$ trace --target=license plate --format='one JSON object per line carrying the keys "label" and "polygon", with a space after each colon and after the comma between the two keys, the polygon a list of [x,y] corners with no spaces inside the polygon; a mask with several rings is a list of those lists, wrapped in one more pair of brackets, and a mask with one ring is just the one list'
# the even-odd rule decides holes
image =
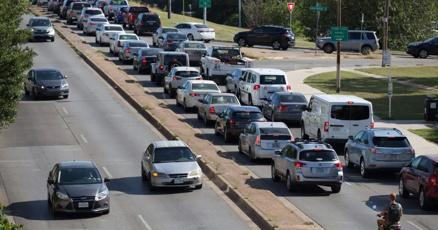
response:
{"label": "license plate", "polygon": [[88,208],[89,207],[89,203],[87,202],[79,202],[78,204],[78,208]]}
{"label": "license plate", "polygon": [[280,144],[276,142],[275,141],[272,145],[273,148],[279,148],[280,146]]}
{"label": "license plate", "polygon": [[174,180],[174,184],[183,184],[184,182],[185,181],[181,178],[177,178],[175,179]]}
{"label": "license plate", "polygon": [[333,127],[333,129],[332,127],[333,131],[340,131],[340,127]]}
{"label": "license plate", "polygon": [[395,154],[391,154],[390,156],[389,154],[389,159],[392,160],[397,160],[397,156],[399,156]]}
{"label": "license plate", "polygon": [[317,173],[320,174],[325,172],[324,168],[312,168],[313,173]]}

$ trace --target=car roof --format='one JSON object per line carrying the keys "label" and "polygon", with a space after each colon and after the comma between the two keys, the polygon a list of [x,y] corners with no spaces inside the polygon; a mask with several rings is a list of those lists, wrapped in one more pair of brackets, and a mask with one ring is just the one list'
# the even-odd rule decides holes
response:
{"label": "car roof", "polygon": [[107,24],[104,26],[115,26],[123,28],[122,25],[116,24]]}
{"label": "car roof", "polygon": [[100,10],[101,12],[101,9],[96,7],[88,7],[83,9],[88,10]]}
{"label": "car roof", "polygon": [[204,42],[200,41],[195,41],[185,40],[187,41],[183,41],[183,43],[191,43],[204,44]]}
{"label": "car roof", "polygon": [[210,80],[190,80],[188,81],[192,84],[203,83],[213,84],[217,85],[214,81]]}
{"label": "car roof", "polygon": [[216,93],[208,93],[209,95],[214,96],[231,96],[236,97],[234,94],[230,93],[220,93],[214,92]]}
{"label": "car roof", "polygon": [[153,144],[155,148],[162,148],[179,147],[189,147],[183,141],[177,140],[173,140],[171,141],[167,140],[165,141],[154,141]]}
{"label": "car roof", "polygon": [[252,106],[241,106],[235,105],[237,106],[230,106],[229,108],[234,111],[238,111],[253,112],[260,112],[260,109],[258,107]]}
{"label": "car roof", "polygon": [[186,24],[197,25],[202,24],[200,25],[205,25],[205,24],[198,22],[184,22],[179,24]]}
{"label": "car roof", "polygon": [[59,162],[58,164],[60,168],[96,168],[95,164],[91,161],[62,161],[64,162]]}
{"label": "car roof", "polygon": [[33,16],[35,17],[31,17],[30,20],[42,20],[40,19],[45,20],[50,20],[48,17],[44,16]]}
{"label": "car roof", "polygon": [[178,34],[185,35],[184,33],[177,31],[179,32],[174,31],[176,32],[167,32],[166,35]]}
{"label": "car roof", "polygon": [[259,128],[288,128],[286,124],[282,122],[251,122],[253,123]]}
{"label": "car roof", "polygon": [[334,151],[332,147],[328,144],[326,143],[310,141],[311,142],[296,142],[292,144],[294,144],[300,148],[302,150],[311,150],[315,149],[328,150]]}
{"label": "car roof", "polygon": [[282,75],[286,75],[284,71],[278,69],[268,68],[252,68],[247,71],[252,72],[262,75],[265,74],[273,74]]}
{"label": "car roof", "polygon": [[118,33],[118,36],[123,35],[134,35],[138,37],[135,33],[128,33],[124,32],[126,33]]}
{"label": "car roof", "polygon": [[404,136],[400,130],[393,128],[373,128],[375,129],[370,129],[370,130],[376,138],[377,137],[404,137]]}
{"label": "car roof", "polygon": [[177,66],[179,67],[174,67],[175,71],[193,71],[200,72],[197,68],[185,66]]}
{"label": "car roof", "polygon": [[187,55],[187,53],[183,52],[169,51],[163,51],[159,53],[164,55],[169,54],[173,54],[182,55],[180,54],[184,55]]}
{"label": "car roof", "polygon": [[34,68],[30,69],[38,72],[39,71],[55,71],[60,72],[60,70],[54,68],[48,67],[40,67],[38,68]]}
{"label": "car roof", "polygon": [[327,94],[317,94],[319,95],[314,95],[314,97],[319,98],[325,101],[335,103],[345,103],[349,102],[358,103],[368,104],[372,105],[370,104],[372,103],[362,98],[352,95],[345,95]]}

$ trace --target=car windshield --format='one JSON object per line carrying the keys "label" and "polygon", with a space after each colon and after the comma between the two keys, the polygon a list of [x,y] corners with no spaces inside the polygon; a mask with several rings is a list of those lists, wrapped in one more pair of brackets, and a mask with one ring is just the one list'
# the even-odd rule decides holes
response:
{"label": "car windshield", "polygon": [[123,28],[120,26],[106,26],[105,29],[107,31],[123,31]]}
{"label": "car windshield", "polygon": [[147,47],[147,43],[142,42],[138,42],[132,43],[134,42],[129,42],[128,45],[128,47]]}
{"label": "car windshield", "polygon": [[37,81],[40,80],[58,80],[63,79],[63,75],[59,72],[54,70],[50,70],[48,71],[35,71],[36,75],[35,77]]}
{"label": "car windshield", "polygon": [[284,75],[261,75],[260,78],[260,84],[264,85],[281,84],[286,84],[285,77]]}
{"label": "car windshield", "polygon": [[334,151],[326,150],[306,150],[308,151],[304,151],[300,152],[299,156],[299,160],[308,161],[318,162],[319,161],[334,161],[338,160],[336,153]]}
{"label": "car windshield", "polygon": [[224,58],[225,57],[233,57],[240,56],[240,51],[239,49],[231,48],[227,49],[221,48],[214,48],[212,52],[212,57],[214,57],[220,59]]}
{"label": "car windshield", "polygon": [[151,48],[149,49],[143,49],[142,52],[142,56],[156,56],[160,51],[161,53],[162,49]]}
{"label": "car windshield", "polygon": [[124,0],[113,0],[112,3],[112,5],[128,5],[126,1]]}
{"label": "car windshield", "polygon": [[369,118],[370,114],[370,110],[369,106],[365,105],[333,105],[331,109],[331,118],[341,120],[364,120]]}
{"label": "car windshield", "polygon": [[138,37],[135,35],[123,35],[123,34],[119,36],[119,40],[138,40]]}
{"label": "car windshield", "polygon": [[107,19],[102,17],[103,18],[91,18],[90,20],[94,22],[108,22]]}
{"label": "car windshield", "polygon": [[72,9],[75,10],[81,10],[85,7],[91,7],[91,5],[87,3],[75,3],[74,5],[73,3]]}
{"label": "car windshield", "polygon": [[202,49],[204,49],[207,47],[202,43],[193,43],[188,42],[184,43],[184,48]]}
{"label": "car windshield", "polygon": [[178,32],[178,29],[174,28],[163,28],[162,31],[162,33],[174,32]]}
{"label": "car windshield", "polygon": [[207,28],[209,27],[203,24],[195,24],[193,25],[197,28]]}
{"label": "car windshield", "polygon": [[204,83],[194,83],[196,84],[192,84],[192,90],[217,90],[217,91],[219,90],[216,84]]}
{"label": "car windshield", "polygon": [[33,19],[30,24],[32,27],[39,26],[51,26],[51,23],[49,19]]}
{"label": "car windshield", "polygon": [[153,162],[156,163],[161,163],[180,162],[191,162],[196,160],[195,156],[194,155],[189,148],[185,147],[170,147],[168,148],[159,148],[155,149]]}
{"label": "car windshield", "polygon": [[167,39],[176,40],[186,40],[187,38],[184,34],[172,33],[168,33],[167,35]]}
{"label": "car windshield", "polygon": [[90,15],[98,15],[103,13],[99,10],[87,10],[86,9],[85,14]]}
{"label": "car windshield", "polygon": [[184,77],[182,78],[191,77],[196,77],[200,76],[200,73],[197,71],[177,71],[175,74],[175,76]]}
{"label": "car windshield", "polygon": [[377,147],[401,148],[410,146],[408,141],[406,137],[374,137],[373,140],[374,145]]}
{"label": "car windshield", "polygon": [[59,184],[69,185],[80,184],[97,184],[102,183],[102,180],[100,174],[96,168],[61,168],[61,169],[58,175],[58,180]]}
{"label": "car windshield", "polygon": [[280,102],[285,102],[285,103],[289,102],[300,103],[307,103],[307,102],[306,98],[302,95],[298,94],[290,94],[286,95],[280,95]]}
{"label": "car windshield", "polygon": [[261,112],[257,112],[253,111],[253,112],[240,111],[236,111],[235,113],[234,111],[234,117],[237,119],[258,119],[263,118],[263,116]]}
{"label": "car windshield", "polygon": [[164,60],[164,64],[167,65],[170,63],[175,64],[177,64],[181,66],[187,66],[187,59],[186,55],[165,55]]}
{"label": "car windshield", "polygon": [[234,96],[213,96],[211,102],[211,104],[239,104],[239,103],[236,97]]}

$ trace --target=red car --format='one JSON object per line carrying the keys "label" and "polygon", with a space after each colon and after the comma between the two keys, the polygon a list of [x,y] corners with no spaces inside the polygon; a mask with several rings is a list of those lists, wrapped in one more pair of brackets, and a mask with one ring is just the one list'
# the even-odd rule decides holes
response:
{"label": "red car", "polygon": [[130,8],[129,6],[128,12],[124,13],[123,14],[123,27],[129,26],[127,27],[132,28],[137,17],[140,13],[145,13],[150,12],[148,8],[146,7],[135,6],[131,6]]}
{"label": "red car", "polygon": [[401,197],[408,198],[411,193],[417,196],[419,201],[420,207],[426,210],[431,207],[432,203],[438,199],[438,185],[437,181],[438,173],[438,154],[433,155],[425,155],[417,157],[406,166],[402,168],[400,175],[399,192]]}

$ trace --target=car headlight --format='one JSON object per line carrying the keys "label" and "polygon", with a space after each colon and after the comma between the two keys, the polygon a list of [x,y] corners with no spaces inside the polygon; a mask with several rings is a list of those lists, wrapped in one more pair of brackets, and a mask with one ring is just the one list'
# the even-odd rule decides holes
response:
{"label": "car headlight", "polygon": [[69,86],[68,83],[65,83],[61,84],[61,89],[68,89]]}
{"label": "car headlight", "polygon": [[167,177],[167,174],[155,171],[151,172],[151,177]]}
{"label": "car headlight", "polygon": [[42,88],[40,89],[42,89],[46,88],[42,85],[38,87]]}
{"label": "car headlight", "polygon": [[57,193],[56,191],[56,196],[60,199],[64,200],[68,200],[69,198],[69,196],[68,195],[63,193],[59,191]]}
{"label": "car headlight", "polygon": [[29,29],[32,31],[30,32],[34,32],[34,28]]}
{"label": "car headlight", "polygon": [[52,28],[50,28],[46,31],[49,33],[54,33],[54,29]]}
{"label": "car headlight", "polygon": [[198,169],[191,171],[188,175],[188,177],[200,177],[202,172],[201,171],[200,169]]}
{"label": "car headlight", "polygon": [[109,194],[109,190],[105,187],[103,189],[99,190],[100,191],[96,194],[95,199],[97,201],[99,201],[106,198]]}

